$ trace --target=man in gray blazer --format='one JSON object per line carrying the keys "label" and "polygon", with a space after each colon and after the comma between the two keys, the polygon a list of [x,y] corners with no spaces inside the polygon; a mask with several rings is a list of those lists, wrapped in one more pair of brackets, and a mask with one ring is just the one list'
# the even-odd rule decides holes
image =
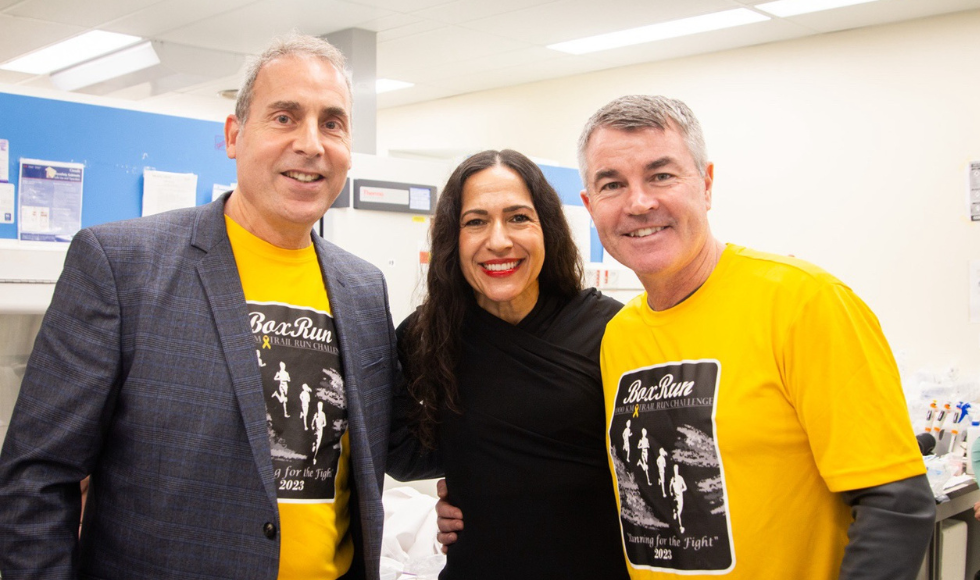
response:
{"label": "man in gray blazer", "polygon": [[[226,130],[227,153],[237,161],[238,185],[232,193],[206,206],[85,229],[75,237],[29,362],[0,459],[0,571],[4,580],[31,578],[180,579],[378,578],[383,514],[381,499],[389,427],[390,389],[398,368],[385,282],[379,270],[310,232],[340,192],[350,166],[351,91],[340,52],[318,38],[293,36],[278,41],[252,65]],[[92,480],[79,536],[80,481],[89,474]]]}

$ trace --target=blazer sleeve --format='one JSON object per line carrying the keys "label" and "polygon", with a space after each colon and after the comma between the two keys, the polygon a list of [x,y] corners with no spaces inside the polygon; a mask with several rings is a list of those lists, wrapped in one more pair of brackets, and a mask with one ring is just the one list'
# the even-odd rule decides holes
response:
{"label": "blazer sleeve", "polygon": [[64,268],[31,353],[0,458],[0,572],[5,580],[36,578],[74,578],[80,514],[80,480],[92,472],[112,413],[121,373],[120,334],[120,306],[109,262],[96,236],[89,230],[81,230],[71,243]]}

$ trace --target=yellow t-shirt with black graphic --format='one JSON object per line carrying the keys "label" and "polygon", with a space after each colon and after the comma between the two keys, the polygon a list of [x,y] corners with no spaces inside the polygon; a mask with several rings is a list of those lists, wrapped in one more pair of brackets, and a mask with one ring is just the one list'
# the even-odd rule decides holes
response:
{"label": "yellow t-shirt with black graphic", "polygon": [[625,555],[633,579],[701,578],[830,580],[837,578],[852,516],[837,492],[885,484],[926,472],[913,434],[895,362],[875,316],[851,290],[831,275],[805,262],[729,245],[708,280],[691,297],[667,311],[652,311],[645,293],[628,303],[608,325],[600,348],[607,421],[607,448],[619,506]]}
{"label": "yellow t-shirt with black graphic", "polygon": [[313,245],[301,250],[284,250],[257,238],[226,216],[227,228],[245,294],[267,406],[267,419],[280,515],[280,580],[334,580],[349,570],[354,551],[350,528],[349,453],[346,406],[338,343],[322,273]]}

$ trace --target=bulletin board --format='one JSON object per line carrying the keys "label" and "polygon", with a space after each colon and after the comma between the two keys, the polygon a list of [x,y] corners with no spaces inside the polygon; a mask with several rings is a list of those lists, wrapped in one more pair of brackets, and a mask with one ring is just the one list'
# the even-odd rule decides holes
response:
{"label": "bulletin board", "polygon": [[[85,165],[81,220],[82,227],[141,216],[143,173],[146,168],[177,173],[193,173],[197,175],[197,205],[210,202],[214,184],[229,184],[237,181],[234,160],[227,159],[222,123],[18,95],[0,93],[0,138],[9,141],[9,181],[15,185],[15,193],[19,196],[19,162],[21,158],[78,163]],[[0,238],[17,239],[17,221],[12,224],[0,224]]]}

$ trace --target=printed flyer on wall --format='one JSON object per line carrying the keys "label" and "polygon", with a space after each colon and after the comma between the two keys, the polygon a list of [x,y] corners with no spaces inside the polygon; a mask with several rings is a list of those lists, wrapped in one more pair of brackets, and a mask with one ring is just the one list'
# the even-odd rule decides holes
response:
{"label": "printed flyer on wall", "polygon": [[0,182],[9,182],[9,141],[5,139],[0,139]]}
{"label": "printed flyer on wall", "polygon": [[19,239],[29,241],[41,241],[68,242],[80,228],[84,165],[79,163],[75,163],[22,159],[20,163],[19,230]]}

